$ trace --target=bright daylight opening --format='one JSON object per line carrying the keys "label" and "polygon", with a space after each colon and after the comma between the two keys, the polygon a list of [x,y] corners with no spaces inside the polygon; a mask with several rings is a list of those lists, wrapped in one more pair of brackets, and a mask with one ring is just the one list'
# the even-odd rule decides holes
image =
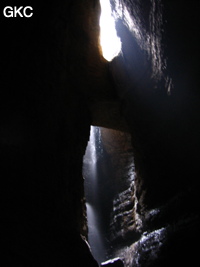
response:
{"label": "bright daylight opening", "polygon": [[111,9],[110,2],[109,0],[100,0],[101,10],[100,23],[99,21],[100,29],[100,42],[102,49],[103,57],[108,61],[110,61],[120,53],[121,49],[121,43],[120,39],[117,35],[116,29],[115,26],[115,21],[111,13]]}

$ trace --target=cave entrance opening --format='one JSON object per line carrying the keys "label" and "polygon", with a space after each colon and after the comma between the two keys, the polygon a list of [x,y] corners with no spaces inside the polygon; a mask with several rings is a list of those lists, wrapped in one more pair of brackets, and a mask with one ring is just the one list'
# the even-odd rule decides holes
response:
{"label": "cave entrance opening", "polygon": [[134,203],[131,203],[132,196],[134,192],[133,188],[134,180],[134,167],[133,154],[130,134],[117,130],[101,127],[91,126],[90,133],[90,137],[83,160],[83,168],[84,186],[86,206],[87,228],[88,230],[86,238],[89,244],[93,256],[97,261],[100,266],[100,264],[116,257],[114,245],[121,237],[131,229],[133,223],[133,216],[126,216],[133,213],[128,211],[134,208]]}
{"label": "cave entrance opening", "polygon": [[109,0],[100,0],[101,9],[100,22],[99,20],[100,30],[100,43],[102,50],[103,57],[108,61],[110,61],[120,53],[121,49],[121,41],[117,34],[115,26],[115,20],[112,14],[111,8]]}

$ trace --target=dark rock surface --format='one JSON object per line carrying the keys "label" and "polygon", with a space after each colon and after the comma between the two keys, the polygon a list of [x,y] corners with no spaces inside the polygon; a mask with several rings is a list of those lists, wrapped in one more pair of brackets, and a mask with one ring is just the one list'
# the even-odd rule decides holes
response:
{"label": "dark rock surface", "polygon": [[[98,30],[88,31],[89,23],[98,28],[98,14],[99,6],[97,1],[89,1],[83,5],[81,1],[61,1],[54,2],[50,1],[37,4],[32,0],[23,4],[33,6],[34,14],[32,18],[4,18],[1,13],[1,38],[2,42],[1,57],[1,64],[3,68],[1,75],[0,110],[0,134],[1,218],[1,260],[0,266],[42,266],[51,267],[72,266],[97,266],[96,262],[91,255],[87,246],[80,236],[82,221],[82,211],[81,202],[83,195],[82,160],[89,136],[89,129],[91,122],[89,111],[87,90],[91,90],[97,75],[101,76],[100,72],[89,75],[92,62],[98,65],[95,56],[100,57],[94,44],[98,35]],[[1,2],[1,12],[4,6]]]}
{"label": "dark rock surface", "polygon": [[[199,11],[199,4],[193,4],[188,15],[187,4],[181,5],[179,1],[139,1],[135,2],[123,0],[124,9],[128,9],[134,23],[134,27],[144,25],[139,35],[135,28],[130,28],[126,20],[126,15],[118,20],[118,32],[122,42],[122,54],[111,62],[110,67],[120,96],[123,101],[122,111],[128,123],[132,137],[136,175],[134,188],[135,192],[135,226],[131,245],[128,238],[123,250],[116,246],[117,251],[113,256],[124,258],[125,266],[149,266],[192,265],[198,258],[198,249],[195,243],[195,236],[199,236],[198,226],[199,222],[199,216],[198,212],[199,206],[197,169],[199,144],[198,137],[200,130],[198,122],[200,113],[199,106],[199,95],[198,91],[199,81],[197,70],[199,66],[197,31],[197,15]],[[167,55],[167,72],[163,72],[159,80],[153,74],[154,54],[159,61],[159,56],[164,57],[159,54],[159,43],[162,39],[164,51]],[[164,23],[161,28],[164,36],[159,40],[154,35],[158,28],[151,28],[151,19],[156,19],[156,24],[160,23],[159,8],[163,9],[163,14]],[[143,46],[148,35],[159,42],[157,48],[153,49],[154,44],[150,43],[153,53],[148,57],[148,52]],[[118,215],[121,222],[127,222],[126,213],[130,210],[126,207],[125,200],[118,204],[117,212],[122,207]],[[165,84],[163,80],[168,81],[172,78],[172,85],[169,93],[169,83]],[[124,229],[118,225],[118,233]],[[188,30],[190,38],[185,38]],[[117,1],[113,1],[114,9]],[[149,16],[150,20],[144,20]]]}

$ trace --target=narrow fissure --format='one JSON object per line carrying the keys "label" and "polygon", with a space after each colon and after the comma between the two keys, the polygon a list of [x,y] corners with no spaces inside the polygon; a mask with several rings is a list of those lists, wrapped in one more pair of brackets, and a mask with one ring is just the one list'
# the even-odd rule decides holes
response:
{"label": "narrow fissure", "polygon": [[134,170],[133,155],[130,135],[127,133],[107,128],[91,126],[90,137],[83,161],[83,172],[85,193],[87,214],[87,220],[88,232],[86,238],[90,246],[92,254],[97,261],[99,265],[115,257],[118,244],[123,240],[126,242],[127,237],[133,229],[134,225]]}

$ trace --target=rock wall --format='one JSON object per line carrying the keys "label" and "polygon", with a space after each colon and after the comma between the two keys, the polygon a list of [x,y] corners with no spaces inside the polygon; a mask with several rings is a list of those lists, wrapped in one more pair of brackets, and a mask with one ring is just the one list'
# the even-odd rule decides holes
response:
{"label": "rock wall", "polygon": [[[128,239],[130,235],[126,238],[123,246],[115,253],[114,257],[121,257],[124,261],[125,266],[168,266],[172,265],[194,264],[198,257],[197,248],[195,244],[199,220],[198,209],[198,187],[197,168],[199,143],[198,139],[199,97],[198,89],[199,79],[196,73],[198,67],[197,52],[198,42],[196,38],[197,28],[196,13],[199,7],[197,3],[192,6],[188,15],[188,4],[181,6],[179,1],[127,1],[120,1],[122,16],[119,10],[118,1],[112,1],[115,15],[118,19],[117,24],[117,30],[122,42],[122,54],[111,62],[110,67],[122,105],[122,110],[131,132],[134,153],[135,169],[136,173],[134,191],[128,197],[135,194],[136,200],[134,214],[139,228],[134,227],[132,234],[132,245]],[[127,215],[130,209],[126,205],[126,190],[115,202],[115,209],[120,221],[128,223]],[[163,60],[167,63],[160,78],[154,76],[153,54],[157,56],[155,61]],[[159,24],[160,13],[162,8],[162,18],[164,23],[160,29],[161,39],[156,40],[158,26],[152,27],[153,22]],[[145,46],[148,35],[151,40],[159,41],[156,48],[153,43],[149,42],[149,49],[154,52],[149,54],[149,50]],[[124,230],[123,226],[118,224],[118,233]],[[186,38],[186,31],[190,31],[190,39]],[[159,54],[160,45],[163,50],[164,54]],[[164,60],[164,55],[167,55],[167,61]],[[194,50],[191,55],[191,46]],[[125,198],[120,203],[120,198]],[[115,219],[111,222],[115,225]]]}
{"label": "rock wall", "polygon": [[[33,0],[23,4],[33,6],[33,16],[29,18],[5,18],[1,13],[1,38],[2,42],[1,55],[1,64],[4,70],[1,72],[0,121],[1,200],[1,243],[3,248],[1,260],[1,265],[14,266],[80,266],[97,266],[96,262],[91,255],[89,249],[80,236],[82,221],[82,204],[83,194],[82,161],[89,136],[91,121],[89,105],[96,95],[95,90],[99,91],[96,81],[99,81],[106,71],[106,66],[101,63],[98,47],[98,24],[99,6],[98,1],[61,1],[55,2],[51,1],[36,4]],[[5,7],[6,3],[1,3],[1,11]]]}

